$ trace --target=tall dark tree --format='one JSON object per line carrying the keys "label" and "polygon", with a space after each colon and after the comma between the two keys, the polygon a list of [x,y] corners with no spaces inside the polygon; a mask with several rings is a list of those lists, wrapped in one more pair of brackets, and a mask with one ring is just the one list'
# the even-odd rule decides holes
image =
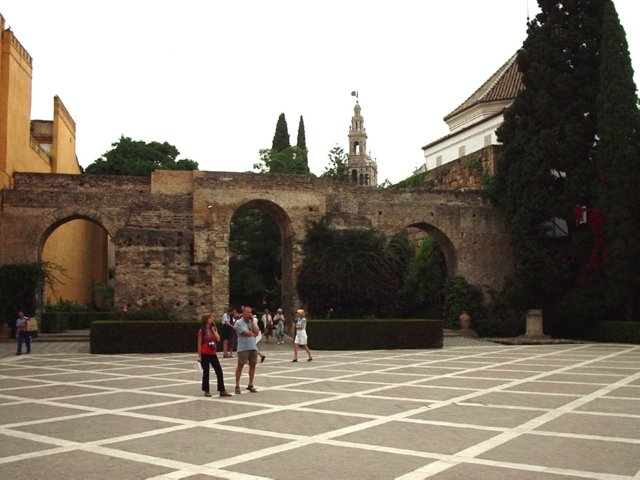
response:
{"label": "tall dark tree", "polygon": [[517,60],[525,87],[505,114],[505,120],[497,135],[504,146],[496,180],[496,190],[499,201],[507,211],[518,277],[530,305],[543,306],[557,302],[577,280],[577,273],[588,260],[594,238],[584,226],[576,225],[574,215],[575,205],[593,205],[594,199],[596,114],[594,102],[599,89],[599,68],[598,58],[601,36],[601,14],[602,0],[539,0],[540,12],[529,25],[528,36],[518,54]]}
{"label": "tall dark tree", "polygon": [[252,166],[254,169],[261,173],[311,174],[308,164],[306,147],[304,137],[304,125],[301,115],[298,136],[298,145],[294,146],[290,145],[288,130],[284,113],[282,113],[278,119],[271,149],[260,149],[260,161]]}
{"label": "tall dark tree", "polygon": [[296,146],[298,147],[306,152],[307,150],[305,132],[305,128],[303,119],[302,114],[300,117],[297,136],[297,141]]}
{"label": "tall dark tree", "polygon": [[597,100],[597,131],[598,141],[596,155],[598,174],[598,205],[601,211],[602,229],[594,233],[599,236],[592,252],[592,262],[602,264],[604,299],[610,307],[620,310],[625,318],[631,320],[634,316],[634,301],[640,292],[640,114],[637,105],[636,86],[633,80],[633,75],[625,33],[620,23],[612,1],[608,0],[604,2],[600,58],[600,78],[601,86]]}
{"label": "tall dark tree", "polygon": [[272,143],[272,152],[279,152],[283,151],[291,146],[285,114],[281,113],[278,119]]}
{"label": "tall dark tree", "polygon": [[148,143],[144,141],[135,141],[123,135],[118,140],[112,144],[112,149],[104,153],[102,157],[86,167],[85,173],[92,174],[126,175],[139,176],[150,176],[154,170],[197,170],[198,163],[189,159],[176,159],[180,153],[176,147],[166,142],[161,143],[154,141]]}
{"label": "tall dark tree", "polygon": [[633,301],[640,289],[639,179],[640,124],[637,100],[625,36],[611,0],[539,0],[541,12],[530,24],[528,36],[516,58],[526,87],[505,114],[505,121],[498,133],[504,147],[495,184],[498,199],[507,209],[519,283],[529,295],[528,303],[583,319],[633,317]]}

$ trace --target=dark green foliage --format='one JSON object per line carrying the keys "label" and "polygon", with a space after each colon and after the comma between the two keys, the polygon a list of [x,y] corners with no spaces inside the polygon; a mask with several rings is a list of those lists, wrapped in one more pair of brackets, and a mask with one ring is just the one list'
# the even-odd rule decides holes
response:
{"label": "dark green foliage", "polygon": [[479,288],[471,285],[463,278],[463,277],[458,276],[448,278],[445,284],[444,291],[444,295],[443,320],[445,328],[459,328],[459,323],[458,318],[464,310],[471,316],[472,328],[485,320],[486,316],[482,293]]}
{"label": "dark green foliage", "polygon": [[43,262],[41,263],[17,264],[8,264],[0,266],[0,321],[7,321],[14,330],[18,311],[22,311],[28,316],[33,316],[38,308],[36,295],[46,284],[51,282],[56,266],[50,263]]}
{"label": "dark green foliage", "polygon": [[349,177],[347,164],[348,160],[347,156],[342,147],[337,144],[328,152],[329,161],[329,165],[325,167],[325,171],[322,173],[322,177],[326,177],[341,181],[347,181]]}
{"label": "dark green foliage", "polygon": [[303,247],[304,260],[300,270],[297,285],[298,292],[312,314],[322,314],[332,307],[341,318],[372,316],[390,317],[396,315],[400,306],[399,291],[402,284],[402,278],[398,276],[397,265],[390,258],[385,245],[385,237],[378,231],[363,229],[332,230],[325,220],[309,224]]}
{"label": "dark green foliage", "polygon": [[230,283],[230,298],[232,306],[249,305],[256,307],[262,304],[263,298],[275,304],[267,306],[279,306],[281,295],[281,234],[272,218],[266,213],[258,209],[242,209],[233,216],[231,224],[230,241],[230,263],[229,267]]}
{"label": "dark green foliage", "polygon": [[401,181],[396,184],[391,185],[389,188],[395,189],[402,188],[415,188],[424,187],[424,179],[427,172],[421,172],[413,175]]}
{"label": "dark green foliage", "polygon": [[260,155],[261,159],[259,163],[254,164],[253,168],[262,173],[308,174],[310,174],[306,152],[295,146],[277,152],[267,149],[260,150]]}
{"label": "dark green foliage", "polygon": [[442,304],[442,292],[447,275],[446,263],[443,252],[431,235],[422,240],[414,257],[410,260],[406,274],[404,278],[404,283],[401,293],[405,303],[406,315],[411,316],[423,316],[429,309]]}
{"label": "dark green foliage", "polygon": [[[569,320],[577,314],[582,323],[609,316],[631,318],[639,283],[638,265],[640,261],[638,235],[640,196],[638,162],[640,150],[637,101],[624,33],[611,0],[581,0],[567,1],[540,0],[541,13],[529,25],[529,34],[516,58],[526,87],[505,114],[505,122],[497,133],[504,146],[494,183],[496,199],[507,211],[517,274],[527,308],[541,307],[551,319],[560,314]],[[587,225],[576,222],[574,208],[585,205],[589,212]],[[562,236],[550,235],[553,222],[567,232]]]}
{"label": "dark green foliage", "polygon": [[640,114],[637,105],[636,89],[625,35],[612,2],[604,1],[604,7],[600,56],[600,90],[596,101],[598,142],[596,153],[596,161],[599,174],[597,206],[601,209],[604,221],[605,243],[598,253],[598,243],[595,247],[596,252],[605,257],[602,262],[602,301],[610,308],[619,309],[621,314],[618,318],[632,319],[638,305],[634,305],[640,295]]}
{"label": "dark green foliage", "polygon": [[276,152],[281,152],[291,147],[288,130],[285,114],[281,113],[278,119],[272,143],[271,151],[275,153]]}
{"label": "dark green foliage", "polygon": [[260,161],[252,166],[254,169],[261,173],[309,174],[310,170],[308,164],[306,144],[304,129],[304,124],[301,115],[298,133],[298,143],[295,147],[290,145],[288,129],[284,113],[279,116],[274,136],[271,149],[260,149]]}
{"label": "dark green foliage", "polygon": [[601,321],[592,323],[587,330],[586,338],[593,341],[602,342],[625,343],[640,344],[640,322],[616,321]]}
{"label": "dark green foliage", "polygon": [[520,303],[521,293],[516,285],[510,281],[506,281],[501,290],[497,292],[493,291],[489,292],[490,300],[485,308],[486,312],[486,316],[475,319],[472,319],[474,330],[482,337],[512,337],[525,333],[525,320],[523,312],[527,307]]}
{"label": "dark green foliage", "polygon": [[97,174],[143,176],[150,176],[154,170],[197,170],[198,166],[197,162],[189,159],[176,159],[180,153],[176,147],[166,142],[161,143],[153,141],[149,143],[142,141],[134,141],[129,137],[122,135],[119,140],[112,144],[112,149],[104,153],[103,156],[88,166],[84,172],[88,174]]}
{"label": "dark green foliage", "polygon": [[197,331],[200,326],[200,322],[132,321],[94,321],[91,326],[90,345],[91,354],[155,353],[165,353],[196,352],[197,346]]}
{"label": "dark green foliage", "polygon": [[67,331],[69,328],[69,313],[65,312],[43,312],[40,319],[39,326],[40,332],[45,333],[58,333]]}
{"label": "dark green foliage", "polygon": [[302,150],[306,152],[307,151],[304,122],[302,115],[300,117],[297,136],[297,141],[296,146]]}
{"label": "dark green foliage", "polygon": [[441,348],[443,344],[443,329],[441,320],[405,319],[394,319],[359,319],[345,320],[341,319],[319,320],[308,320],[307,329],[310,340],[310,347],[314,350],[363,350],[386,349],[408,349]]}

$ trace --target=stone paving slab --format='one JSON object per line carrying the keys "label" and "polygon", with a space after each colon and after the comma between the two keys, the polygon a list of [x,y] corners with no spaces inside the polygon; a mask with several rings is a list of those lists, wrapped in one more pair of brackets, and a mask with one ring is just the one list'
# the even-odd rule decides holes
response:
{"label": "stone paving slab", "polygon": [[[202,396],[194,354],[134,355],[90,355],[86,343],[34,343],[31,355],[15,356],[15,343],[0,343],[0,476],[13,479],[207,479],[470,479],[561,480],[590,478],[612,480],[640,480],[640,346],[601,344],[507,345],[447,336],[442,350],[400,350],[337,352],[314,351],[314,362],[291,363],[290,345],[263,345],[268,360],[258,367],[256,382],[259,392],[224,398]],[[227,388],[232,391],[235,359],[222,359]]]}

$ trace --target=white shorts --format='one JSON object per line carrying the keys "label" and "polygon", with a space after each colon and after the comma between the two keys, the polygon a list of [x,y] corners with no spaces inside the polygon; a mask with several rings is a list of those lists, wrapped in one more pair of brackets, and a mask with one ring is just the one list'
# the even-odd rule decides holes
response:
{"label": "white shorts", "polygon": [[295,343],[299,345],[306,345],[307,343],[307,336],[306,332],[297,332],[295,337],[294,342]]}

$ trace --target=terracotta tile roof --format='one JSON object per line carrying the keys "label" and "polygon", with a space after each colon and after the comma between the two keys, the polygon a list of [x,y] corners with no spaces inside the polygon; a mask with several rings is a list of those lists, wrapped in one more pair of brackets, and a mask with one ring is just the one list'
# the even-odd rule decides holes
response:
{"label": "terracotta tile roof", "polygon": [[517,66],[516,58],[517,52],[503,65],[477,90],[472,95],[453,111],[444,117],[445,121],[478,104],[514,99],[519,92],[524,88],[522,81],[522,76]]}

